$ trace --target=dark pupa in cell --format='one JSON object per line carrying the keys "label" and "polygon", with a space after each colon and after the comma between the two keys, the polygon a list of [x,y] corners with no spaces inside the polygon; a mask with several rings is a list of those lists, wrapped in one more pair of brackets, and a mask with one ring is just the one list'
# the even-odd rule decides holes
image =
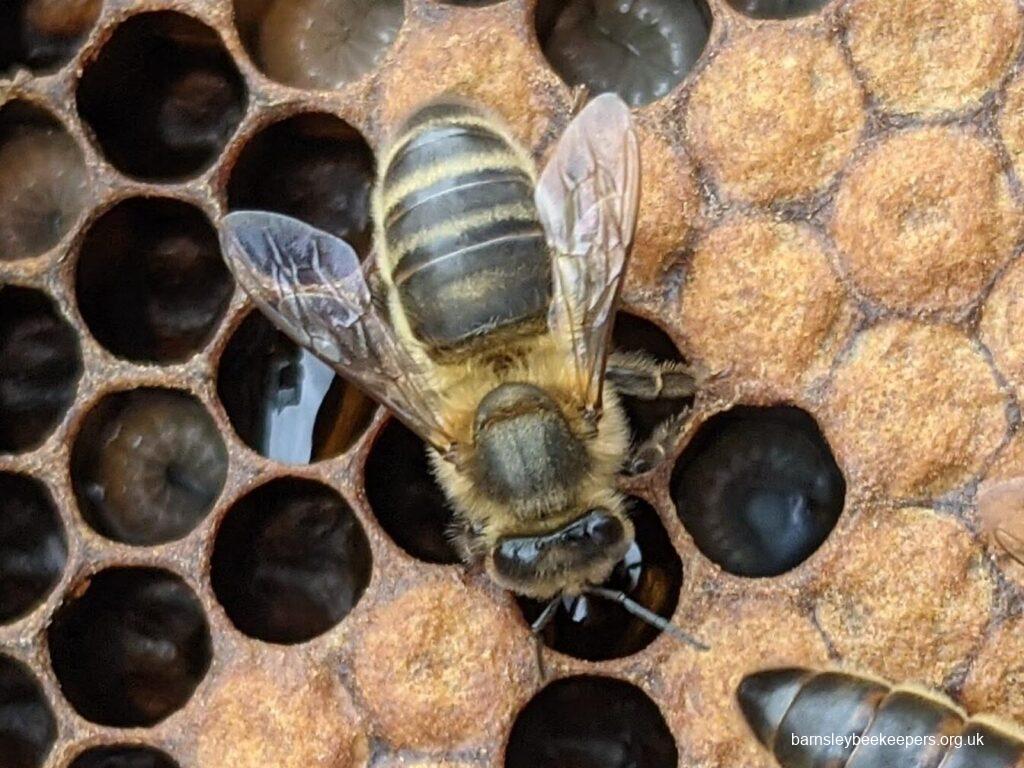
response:
{"label": "dark pupa in cell", "polygon": [[703,554],[730,573],[750,577],[776,576],[792,569],[812,555],[829,535],[843,512],[846,482],[814,418],[796,407],[739,407],[718,415],[704,424],[679,458],[672,477],[671,492],[679,517]]}
{"label": "dark pupa in cell", "polygon": [[675,741],[657,705],[640,688],[621,680],[590,675],[564,678],[551,683],[533,697],[516,718],[506,744],[504,766],[510,768],[677,768],[679,759]]}
{"label": "dark pupa in cell", "polygon": [[[634,616],[611,600],[585,596],[562,598],[561,605],[542,633],[541,638],[547,646],[562,653],[587,660],[598,661],[624,657],[638,652],[649,645],[660,633],[658,629]],[[682,564],[655,510],[643,501],[634,498],[629,501],[630,516],[635,524],[636,537],[630,549],[603,586],[622,591],[641,605],[666,619],[671,619],[676,607],[683,576]],[[541,614],[547,603],[517,597],[527,622],[532,624]]]}
{"label": "dark pupa in cell", "polygon": [[48,490],[38,480],[22,475],[0,472],[0,624],[20,619],[43,601],[59,580],[67,560],[67,544],[63,526]]}
{"label": "dark pupa in cell", "polygon": [[586,86],[592,95],[613,91],[634,108],[650,103],[667,94],[693,69],[710,37],[711,13],[703,0],[540,0],[536,9],[535,26],[538,40],[549,63],[567,84]]}
{"label": "dark pupa in cell", "polygon": [[33,70],[48,71],[61,65],[73,57],[98,18],[103,0],[7,0],[0,4],[0,72],[16,66],[23,66]]}
{"label": "dark pupa in cell", "polygon": [[57,734],[57,725],[52,712],[39,685],[27,667],[7,656],[0,654],[0,754],[4,768],[38,768],[43,765],[54,744]]}
{"label": "dark pupa in cell", "polygon": [[88,414],[73,445],[71,464],[72,481],[79,507],[85,520],[100,533],[114,540],[137,545],[152,545],[175,540],[187,535],[209,512],[224,486],[228,463],[227,450],[212,419],[202,404],[186,393],[168,390],[144,389],[109,395]]}
{"label": "dark pupa in cell", "polygon": [[0,109],[0,260],[6,261],[32,257],[45,253],[59,243],[69,231],[79,216],[87,200],[88,176],[83,157],[76,143],[60,124],[47,114],[22,102],[12,102]]}
{"label": "dark pupa in cell", "polygon": [[217,382],[219,397],[237,434],[248,445],[262,455],[280,462],[304,464],[337,456],[352,446],[369,425],[376,409],[374,401],[336,375],[331,368],[309,352],[299,347],[278,330],[260,313],[253,311],[242,323],[231,338],[220,359]]}
{"label": "dark pupa in cell", "polygon": [[801,17],[815,13],[826,6],[831,0],[726,0],[729,5],[736,10],[752,18],[781,20]]}
{"label": "dark pupa in cell", "polygon": [[50,298],[38,291],[9,285],[0,287],[0,452],[18,452],[33,449],[45,440],[61,420],[74,399],[82,369],[82,361],[75,332],[59,313]]}
{"label": "dark pupa in cell", "polygon": [[150,747],[126,745],[97,747],[87,750],[74,759],[68,768],[178,768],[178,764],[165,753]]}
{"label": "dark pupa in cell", "polygon": [[111,568],[95,575],[83,589],[74,593],[56,613],[47,633],[52,666],[65,697],[80,715],[96,724],[124,728],[153,726],[186,704],[209,668],[212,652],[208,626],[197,596],[180,578],[164,570],[145,568]]}
{"label": "dark pupa in cell", "polygon": [[234,505],[223,522],[217,536],[211,564],[211,579],[216,596],[236,627],[249,636],[269,642],[291,644],[307,641],[334,627],[355,607],[369,582],[372,560],[368,541],[355,514],[335,491],[314,481],[294,478],[277,479],[253,491]]}
{"label": "dark pupa in cell", "polygon": [[372,235],[370,194],[375,180],[375,160],[368,144],[358,131],[332,115],[314,113],[295,116],[267,127],[248,142],[235,164],[228,186],[228,201],[231,210],[265,210],[292,216],[346,240],[362,255],[368,254]]}
{"label": "dark pupa in cell", "polygon": [[223,315],[233,292],[233,281],[221,257],[216,232],[204,214],[194,206],[175,200],[155,198],[135,198],[119,203],[91,226],[82,243],[76,269],[76,293],[81,313],[94,337],[114,354],[131,360],[169,362],[185,360],[203,347]]}

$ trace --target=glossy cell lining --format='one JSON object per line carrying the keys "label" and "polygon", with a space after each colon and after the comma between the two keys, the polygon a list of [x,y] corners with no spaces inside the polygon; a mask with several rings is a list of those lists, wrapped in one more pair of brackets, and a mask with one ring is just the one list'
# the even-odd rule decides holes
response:
{"label": "glossy cell lining", "polygon": [[64,529],[50,493],[41,482],[24,475],[0,472],[0,624],[16,620],[27,614],[45,599],[59,580],[67,559],[67,544]]}
{"label": "glossy cell lining", "polygon": [[819,548],[836,524],[844,506],[845,480],[815,420],[806,412],[794,407],[739,407],[718,415],[703,425],[680,457],[672,476],[671,493],[681,520],[703,554],[730,573],[750,577],[776,576],[798,566]]}
{"label": "glossy cell lining", "polygon": [[374,182],[375,166],[373,154],[361,133],[333,115],[313,113],[294,116],[265,128],[248,142],[234,166],[228,188],[229,207],[233,210],[255,209],[272,211],[292,216],[345,239],[363,256],[368,252],[371,239],[370,193]]}
{"label": "glossy cell lining", "polygon": [[265,641],[285,644],[298,643],[314,638],[336,625],[353,609],[369,582],[372,560],[369,544],[361,525],[341,496],[327,486],[306,479],[282,478],[263,485],[234,504],[218,531],[211,566],[211,577],[215,594],[236,627],[247,635]]}
{"label": "glossy cell lining", "polygon": [[0,7],[0,72],[21,67],[48,73],[73,57],[98,18],[103,0],[6,0]]}
{"label": "glossy cell lining", "polygon": [[549,63],[567,84],[586,86],[592,95],[614,91],[633,107],[648,104],[667,94],[693,69],[709,39],[712,16],[703,0],[631,0],[627,2],[612,0],[540,0],[536,8],[535,23],[537,38]]}
{"label": "glossy cell lining", "polygon": [[170,181],[197,174],[212,163],[221,152],[245,113],[247,95],[242,79],[217,33],[193,18],[174,12],[154,12],[132,16],[120,25],[86,69],[80,81],[76,95],[79,112],[91,128],[106,158],[124,174],[149,180]]}
{"label": "glossy cell lining", "polygon": [[44,764],[57,736],[57,726],[52,712],[39,685],[28,668],[8,656],[0,655],[0,754],[4,768],[38,768]]}
{"label": "glossy cell lining", "polygon": [[504,764],[506,768],[626,768],[676,768],[679,759],[675,742],[657,705],[640,689],[624,681],[611,678],[587,675],[560,679],[550,684],[534,697],[517,716],[507,742]]}
{"label": "glossy cell lining", "polygon": [[796,18],[815,13],[826,6],[831,0],[725,0],[729,5],[736,10],[752,18],[759,19],[772,19],[776,20]]}
{"label": "glossy cell lining", "polygon": [[313,89],[336,89],[371,72],[381,60],[395,39],[404,19],[403,0],[263,0],[235,0],[235,19],[246,48],[257,64],[268,76],[287,85]]}
{"label": "glossy cell lining", "polygon": [[0,286],[0,452],[19,452],[34,448],[43,442],[61,420],[74,398],[82,368],[81,356],[75,332],[59,313],[51,299],[41,292],[9,285]]}
{"label": "glossy cell lining", "polygon": [[87,750],[74,759],[70,764],[68,768],[178,768],[178,764],[165,753],[156,749],[142,746],[120,745],[97,747]]}
{"label": "glossy cell lining", "polygon": [[262,455],[281,462],[303,464],[337,456],[352,446],[369,424],[376,409],[374,402],[335,374],[331,368],[278,331],[261,313],[253,311],[243,322],[232,336],[221,357],[217,381],[219,397],[237,434],[248,445]]}
{"label": "glossy cell lining", "polygon": [[74,441],[71,463],[72,482],[81,515],[95,530],[114,540],[137,545],[155,545],[184,537],[207,515],[222,490],[227,472],[227,451],[216,426],[203,405],[192,396],[175,390],[141,389],[109,395],[90,411]]}
{"label": "glossy cell lining", "polygon": [[92,225],[83,240],[77,265],[76,290],[79,308],[93,336],[115,355],[134,360],[166,363],[184,360],[200,350],[216,327],[230,299],[233,288],[232,279],[221,257],[216,232],[206,216],[198,209],[180,201],[156,198],[134,198],[116,205]]}
{"label": "glossy cell lining", "polygon": [[80,149],[61,124],[41,109],[21,101],[13,101],[0,108],[0,262],[37,256],[51,249],[63,239],[78,218],[87,200],[88,176]]}
{"label": "glossy cell lining", "polygon": [[[598,598],[584,596],[563,598],[554,618],[541,635],[545,645],[563,653],[587,660],[598,661],[628,656],[645,648],[660,634],[658,630],[632,616],[617,604]],[[645,607],[670,620],[676,607],[683,575],[682,564],[654,508],[639,499],[629,499],[630,514],[636,529],[636,540],[604,586],[622,591]],[[517,598],[527,623],[533,623],[544,609],[546,603]]]}
{"label": "glossy cell lining", "polygon": [[179,577],[159,569],[126,567],[103,570],[75,592],[56,613],[47,633],[51,662],[64,695],[78,713],[94,723],[118,727],[146,727],[154,725],[185,705],[206,674],[211,661],[211,640],[205,616],[196,595]]}
{"label": "glossy cell lining", "polygon": [[370,451],[365,468],[367,498],[378,521],[391,538],[407,553],[426,562],[447,564],[458,563],[461,559],[450,537],[453,515],[443,492],[435,480],[429,465],[424,443],[401,423],[392,418],[378,435]]}

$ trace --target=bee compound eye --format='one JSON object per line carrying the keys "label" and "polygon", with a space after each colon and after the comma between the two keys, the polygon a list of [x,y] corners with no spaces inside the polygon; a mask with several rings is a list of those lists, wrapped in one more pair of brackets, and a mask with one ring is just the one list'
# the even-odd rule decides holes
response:
{"label": "bee compound eye", "polygon": [[595,509],[588,512],[586,528],[586,537],[597,547],[608,547],[621,541],[625,533],[625,529],[619,519],[606,509]]}

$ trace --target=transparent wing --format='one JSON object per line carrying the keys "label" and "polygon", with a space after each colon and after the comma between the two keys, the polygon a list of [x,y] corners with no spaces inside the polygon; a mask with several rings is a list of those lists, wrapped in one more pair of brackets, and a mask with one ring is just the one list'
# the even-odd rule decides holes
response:
{"label": "transparent wing", "polygon": [[228,214],[221,223],[220,236],[225,259],[241,286],[273,323],[298,344],[307,348],[387,407],[411,429],[444,453],[450,449],[452,440],[439,419],[440,405],[437,393],[429,386],[427,374],[399,339],[374,300],[355,251],[342,240],[290,217],[264,212],[245,211]]}
{"label": "transparent wing", "polygon": [[570,123],[540,179],[534,195],[553,258],[553,296],[548,319],[550,330],[567,346],[574,361],[580,394],[588,406],[600,407],[604,368],[617,299],[635,226],[639,192],[639,148],[627,106],[614,94],[603,94],[592,101]]}
{"label": "transparent wing", "polygon": [[978,508],[983,528],[1000,547],[1010,556],[1024,565],[1024,477],[1015,477],[1006,480],[983,483],[978,492]]}

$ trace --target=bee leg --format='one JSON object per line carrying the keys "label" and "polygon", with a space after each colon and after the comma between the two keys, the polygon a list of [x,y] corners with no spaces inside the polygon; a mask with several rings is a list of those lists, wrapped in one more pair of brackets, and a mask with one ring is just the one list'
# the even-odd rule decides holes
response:
{"label": "bee leg", "polygon": [[548,676],[543,657],[544,649],[542,634],[546,627],[553,619],[561,600],[561,596],[557,596],[549,602],[541,613],[531,625],[531,633],[533,638],[538,672],[540,684],[543,685],[547,682]]}

